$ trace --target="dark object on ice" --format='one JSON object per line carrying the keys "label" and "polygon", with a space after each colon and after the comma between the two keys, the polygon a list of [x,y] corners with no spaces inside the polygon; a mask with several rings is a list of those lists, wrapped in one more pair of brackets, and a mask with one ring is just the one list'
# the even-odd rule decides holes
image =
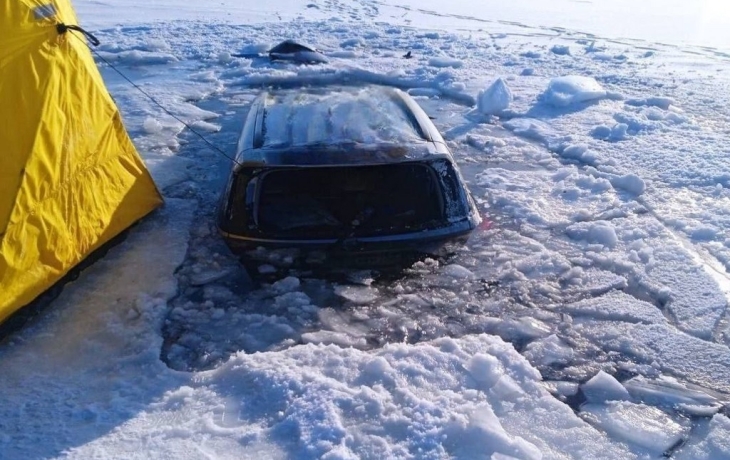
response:
{"label": "dark object on ice", "polygon": [[254,101],[245,122],[237,149],[236,162],[221,200],[218,215],[219,230],[232,250],[240,255],[258,258],[259,264],[272,263],[271,255],[290,264],[300,261],[312,264],[352,267],[366,265],[372,267],[390,263],[413,262],[419,257],[445,255],[465,240],[481,219],[443,139],[427,115],[409,95],[397,89],[381,87],[312,89],[273,93],[265,92]]}
{"label": "dark object on ice", "polygon": [[290,39],[282,42],[272,48],[269,52],[269,56],[271,60],[278,60],[291,61],[301,63],[310,63],[308,64],[324,63],[328,62],[326,57],[314,48]]}
{"label": "dark object on ice", "polygon": [[411,51],[409,51],[402,57],[406,59],[410,59],[412,58],[412,54]]}

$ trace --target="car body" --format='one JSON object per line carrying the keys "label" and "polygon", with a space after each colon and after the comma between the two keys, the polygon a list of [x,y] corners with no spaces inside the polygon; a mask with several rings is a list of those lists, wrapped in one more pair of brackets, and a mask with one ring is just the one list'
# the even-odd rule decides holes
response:
{"label": "car body", "polygon": [[266,250],[294,250],[286,259],[289,264],[299,259],[312,263],[342,262],[346,265],[376,264],[421,255],[438,255],[452,250],[454,244],[462,244],[481,219],[443,138],[420,106],[405,92],[390,87],[369,86],[353,88],[314,88],[262,93],[252,104],[242,130],[233,167],[218,210],[218,228],[233,253],[254,256]]}

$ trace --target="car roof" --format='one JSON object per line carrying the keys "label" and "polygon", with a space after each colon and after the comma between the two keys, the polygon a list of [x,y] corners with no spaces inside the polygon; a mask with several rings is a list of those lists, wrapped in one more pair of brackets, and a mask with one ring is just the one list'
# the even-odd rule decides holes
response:
{"label": "car roof", "polygon": [[426,114],[409,95],[397,89],[379,86],[359,87],[324,87],[262,93],[253,103],[243,129],[237,152],[237,162],[274,165],[356,164],[414,161],[432,156],[450,156],[442,138]]}

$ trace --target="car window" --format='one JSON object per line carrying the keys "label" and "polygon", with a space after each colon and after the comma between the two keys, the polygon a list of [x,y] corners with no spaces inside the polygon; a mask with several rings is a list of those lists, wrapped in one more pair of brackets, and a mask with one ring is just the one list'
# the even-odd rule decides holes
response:
{"label": "car window", "polygon": [[405,108],[391,97],[390,93],[376,88],[368,88],[327,94],[315,94],[303,92],[294,92],[275,96],[275,101],[269,103],[264,115],[263,147],[281,147],[316,144],[335,144],[343,142],[370,144],[387,142],[392,143],[409,143],[423,139],[422,135]]}

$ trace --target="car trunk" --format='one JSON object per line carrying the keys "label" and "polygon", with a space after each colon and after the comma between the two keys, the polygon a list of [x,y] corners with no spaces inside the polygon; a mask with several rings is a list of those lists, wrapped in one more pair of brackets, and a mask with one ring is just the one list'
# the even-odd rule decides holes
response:
{"label": "car trunk", "polygon": [[445,224],[445,208],[441,184],[433,168],[422,162],[386,165],[366,166],[273,169],[264,173],[261,180],[255,213],[259,229],[274,238],[298,239],[382,236],[414,232],[439,227]]}

